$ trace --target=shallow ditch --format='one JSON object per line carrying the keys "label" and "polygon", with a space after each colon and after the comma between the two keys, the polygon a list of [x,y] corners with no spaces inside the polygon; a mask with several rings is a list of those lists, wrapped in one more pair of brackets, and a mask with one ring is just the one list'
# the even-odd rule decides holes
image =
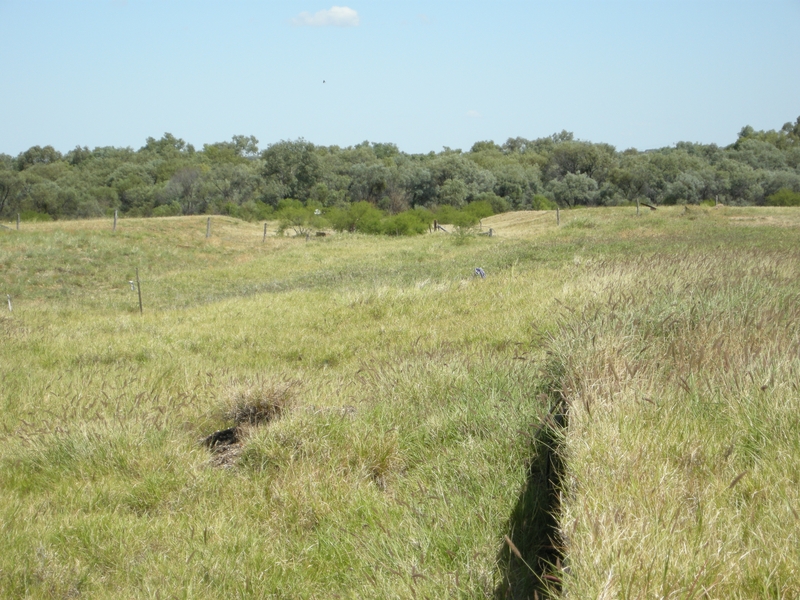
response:
{"label": "shallow ditch", "polygon": [[564,555],[558,524],[561,484],[564,473],[564,466],[559,448],[563,431],[567,424],[566,404],[559,393],[551,404],[552,408],[531,433],[531,455],[526,481],[510,517],[503,545],[497,560],[503,567],[503,581],[495,590],[494,599],[513,599],[556,598],[560,595]]}

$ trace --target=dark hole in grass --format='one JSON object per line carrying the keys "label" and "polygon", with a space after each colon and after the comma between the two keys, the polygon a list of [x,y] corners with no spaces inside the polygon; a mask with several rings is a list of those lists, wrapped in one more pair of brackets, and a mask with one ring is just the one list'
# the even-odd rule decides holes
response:
{"label": "dark hole in grass", "polygon": [[225,461],[220,456],[218,462],[223,466],[230,466],[240,452],[235,452],[233,446],[239,446],[245,436],[247,428],[260,426],[280,417],[293,401],[297,382],[276,382],[259,378],[249,380],[232,382],[226,398],[226,404],[221,416],[226,420],[234,422],[234,426],[216,431],[204,438],[201,443],[215,453],[224,455]]}
{"label": "dark hole in grass", "polygon": [[512,599],[555,598],[560,593],[561,585],[563,551],[558,528],[559,491],[563,474],[563,465],[559,451],[561,431],[566,425],[567,417],[563,400],[559,397],[548,414],[533,433],[531,458],[526,481],[509,520],[508,531],[498,557],[498,563],[503,567],[503,582],[495,589],[495,600]]}
{"label": "dark hole in grass", "polygon": [[204,438],[202,443],[207,447],[212,450],[216,448],[238,443],[240,438],[240,431],[238,426],[226,429],[217,431]]}

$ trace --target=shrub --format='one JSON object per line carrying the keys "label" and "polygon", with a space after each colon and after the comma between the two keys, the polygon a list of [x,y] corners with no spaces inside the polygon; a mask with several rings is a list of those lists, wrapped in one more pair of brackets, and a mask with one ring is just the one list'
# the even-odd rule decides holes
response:
{"label": "shrub", "polygon": [[239,212],[239,217],[247,221],[259,221],[268,220],[274,213],[273,207],[261,201],[248,201],[241,205]]}
{"label": "shrub", "polygon": [[153,211],[153,216],[156,217],[177,216],[181,214],[182,210],[180,205],[177,201],[173,201],[173,202],[166,204],[161,205],[156,207]]}
{"label": "shrub", "polygon": [[383,233],[390,235],[414,235],[423,233],[429,228],[429,221],[423,219],[413,211],[406,211],[384,219],[382,226]]}
{"label": "shrub", "polygon": [[479,220],[483,218],[491,216],[495,214],[491,204],[485,200],[477,200],[469,203],[463,210],[468,213],[474,215]]}
{"label": "shrub", "polygon": [[27,211],[20,211],[20,221],[37,222],[45,222],[53,220],[50,214],[29,210]]}
{"label": "shrub", "polygon": [[345,208],[336,208],[329,211],[327,217],[334,229],[338,231],[343,231],[367,233],[382,233],[382,223],[383,213],[368,202],[364,201],[360,201],[352,204]]}
{"label": "shrub", "polygon": [[507,199],[490,192],[486,192],[479,194],[475,197],[475,201],[480,202],[488,202],[492,210],[492,214],[499,214],[511,210],[511,206]]}
{"label": "shrub", "polygon": [[794,191],[788,188],[783,188],[766,198],[766,204],[770,206],[800,206],[800,193]]}
{"label": "shrub", "polygon": [[556,203],[543,195],[537,194],[532,199],[531,206],[532,210],[555,210],[557,207]]}

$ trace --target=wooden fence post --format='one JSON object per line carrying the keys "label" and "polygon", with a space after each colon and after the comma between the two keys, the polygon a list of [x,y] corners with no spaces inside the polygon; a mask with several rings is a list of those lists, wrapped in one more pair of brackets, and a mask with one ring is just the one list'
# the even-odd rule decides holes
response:
{"label": "wooden fence post", "polygon": [[115,210],[114,215],[113,226],[112,231],[115,232],[116,230],[117,222],[118,212],[119,211]]}
{"label": "wooden fence post", "polygon": [[140,315],[143,314],[142,298],[140,282],[139,275],[138,266],[136,269],[136,283],[138,295],[140,314]]}
{"label": "wooden fence post", "polygon": [[265,242],[267,231],[267,224],[265,221],[264,226],[263,235],[262,239],[262,243]]}
{"label": "wooden fence post", "polygon": [[9,312],[12,312],[12,303],[11,299],[10,294],[7,294],[8,308]]}
{"label": "wooden fence post", "polygon": [[20,225],[20,215],[21,214],[17,213],[16,220],[16,230],[19,231]]}
{"label": "wooden fence post", "polygon": [[204,237],[209,238],[210,236],[211,219],[212,218],[208,217],[207,221],[206,236]]}
{"label": "wooden fence post", "polygon": [[558,206],[558,204],[556,208],[557,220],[557,226],[560,226],[560,211]]}

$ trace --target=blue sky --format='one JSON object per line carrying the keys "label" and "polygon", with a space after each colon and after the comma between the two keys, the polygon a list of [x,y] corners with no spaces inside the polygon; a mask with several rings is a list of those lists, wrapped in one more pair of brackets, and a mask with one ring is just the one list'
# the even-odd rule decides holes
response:
{"label": "blue sky", "polygon": [[77,146],[143,146],[146,138],[169,132],[200,148],[203,144],[228,140],[235,134],[256,135],[262,148],[281,139],[304,138],[316,144],[346,146],[365,141],[394,143],[407,152],[439,151],[445,146],[467,150],[478,140],[504,141],[510,137],[538,138],[566,129],[580,139],[642,149],[667,146],[683,140],[728,145],[744,125],[773,130],[800,116],[800,0],[722,1],[684,0],[578,1],[489,1],[263,0],[187,1],[171,0],[0,0],[0,152],[15,155],[34,145],[52,145],[64,152]]}

